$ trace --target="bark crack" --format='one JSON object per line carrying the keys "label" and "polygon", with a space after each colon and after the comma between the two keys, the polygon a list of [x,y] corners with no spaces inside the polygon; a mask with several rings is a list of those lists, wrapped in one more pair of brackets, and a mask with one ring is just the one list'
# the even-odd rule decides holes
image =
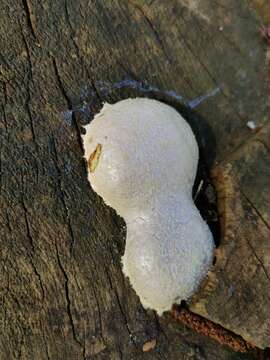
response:
{"label": "bark crack", "polygon": [[91,285],[94,296],[97,306],[98,310],[98,314],[100,329],[100,336],[104,344],[106,343],[105,340],[103,336],[103,330],[102,317],[101,313],[102,314],[100,307],[99,301],[97,296],[96,291],[94,287],[94,285]]}
{"label": "bark crack", "polygon": [[42,296],[42,300],[44,299],[45,295],[44,289],[42,281],[41,276],[38,271],[33,261],[33,254],[35,254],[35,250],[34,241],[33,237],[31,233],[31,228],[30,223],[28,217],[28,211],[24,201],[22,197],[22,199],[21,202],[24,213],[24,218],[26,227],[26,231],[27,237],[29,240],[32,252],[33,253],[28,254],[29,256],[30,263],[34,272],[38,279],[41,290]]}
{"label": "bark crack", "polygon": [[31,248],[33,253],[35,253],[34,240],[31,233],[30,226],[28,218],[28,212],[24,201],[22,197],[22,201],[21,202],[24,213],[24,216],[26,228],[26,233],[28,238],[30,242]]}
{"label": "bark crack", "polygon": [[124,359],[123,358],[123,354],[121,349],[119,345],[118,348],[118,350],[120,358],[120,360]]}
{"label": "bark crack", "polygon": [[156,320],[156,325],[158,332],[161,332],[164,336],[167,342],[169,342],[169,339],[166,333],[162,327],[159,321],[158,314],[157,316],[156,312],[154,312],[155,322]]}
{"label": "bark crack", "polygon": [[[131,1],[129,1],[132,6],[140,13],[145,20],[149,27],[153,33],[156,39],[156,40],[164,54],[169,63],[172,63],[171,58],[166,49],[165,48],[164,43],[159,34],[159,33],[156,28],[152,21],[143,9],[142,7],[141,7],[137,4],[135,4]],[[191,82],[188,80],[186,76],[183,76],[183,79],[188,86],[189,87],[192,89],[193,89]],[[182,68],[181,69],[181,75],[184,75]]]}
{"label": "bark crack", "polygon": [[94,81],[92,80],[88,70],[87,67],[84,66],[84,63],[82,58],[80,54],[80,50],[75,40],[74,39],[75,35],[75,31],[74,30],[71,22],[69,13],[68,8],[67,1],[65,0],[65,16],[67,20],[68,25],[71,31],[72,36],[71,37],[73,44],[75,48],[76,54],[81,64],[82,68],[86,70],[87,75],[90,81],[92,87],[98,99],[102,102],[102,99],[96,86],[95,85]]}
{"label": "bark crack", "polygon": [[55,242],[56,252],[56,254],[58,265],[61,271],[64,278],[64,284],[66,303],[66,309],[70,323],[72,331],[73,337],[76,343],[83,347],[82,343],[81,342],[78,338],[76,333],[75,326],[72,314],[71,308],[71,304],[69,290],[69,279],[67,274],[61,262],[57,245]]}
{"label": "bark crack", "polygon": [[[27,90],[27,94],[25,104],[28,115],[30,122],[30,126],[34,143],[36,144],[36,138],[32,115],[30,105],[31,95],[30,86],[30,82],[33,81],[33,71],[32,73],[33,65],[31,59],[30,50],[21,26],[21,24],[20,24],[22,36],[25,47],[25,48],[27,55],[29,67],[28,71],[26,87]],[[25,1],[27,0],[22,0]]]}
{"label": "bark crack", "polygon": [[67,104],[68,110],[71,111],[71,116],[73,124],[74,124],[77,136],[77,140],[81,150],[83,154],[84,152],[83,144],[82,142],[81,135],[78,123],[77,122],[74,110],[73,109],[72,103],[66,91],[62,81],[61,78],[58,68],[57,63],[55,58],[53,58],[53,65],[55,74],[58,84],[58,86]]}
{"label": "bark crack", "polygon": [[6,224],[8,229],[11,234],[12,232],[12,228],[10,222],[9,215],[6,209],[5,213],[6,217]]}
{"label": "bark crack", "polygon": [[257,141],[265,147],[268,152],[270,152],[270,147],[261,139],[256,139]]}
{"label": "bark crack", "polygon": [[119,296],[117,291],[113,285],[112,280],[107,269],[105,269],[109,282],[111,288],[115,295],[116,300],[121,313],[124,320],[124,323],[128,333],[131,341],[136,348],[137,348],[134,338],[134,337],[130,329],[126,315],[122,307]]}
{"label": "bark crack", "polygon": [[8,134],[8,129],[7,120],[5,108],[6,107],[2,106],[3,119],[6,133]]}
{"label": "bark crack", "polygon": [[242,195],[252,208],[256,213],[260,219],[261,219],[264,224],[268,229],[269,230],[270,230],[270,226],[266,220],[264,218],[256,207],[251,200],[247,197],[243,191],[240,191]]}
{"label": "bark crack", "polygon": [[30,0],[22,0],[22,2],[25,12],[28,26],[32,35],[33,35],[34,39],[38,38],[36,36],[35,26],[32,20],[32,11],[31,9],[32,7],[29,1]]}
{"label": "bark crack", "polygon": [[30,257],[30,262],[34,271],[35,275],[36,275],[39,281],[40,286],[42,294],[42,299],[41,299],[43,302],[45,295],[44,289],[42,281],[41,276],[37,270],[37,269],[33,261],[32,257]]}
{"label": "bark crack", "polygon": [[255,257],[260,264],[267,279],[270,281],[270,277],[263,263],[263,262],[257,254],[254,248],[248,239],[247,238],[247,242]]}
{"label": "bark crack", "polygon": [[72,227],[70,219],[70,212],[65,200],[65,197],[62,183],[61,176],[61,171],[58,164],[58,156],[57,152],[54,138],[52,138],[53,149],[54,155],[53,160],[55,164],[56,169],[58,174],[57,181],[58,179],[58,187],[60,190],[60,197],[63,207],[65,211],[65,216],[67,220],[68,229],[70,234],[71,238],[70,252],[72,253],[75,243],[75,238]]}
{"label": "bark crack", "polygon": [[[269,230],[270,230],[270,226],[260,213],[259,211],[253,203],[245,194],[243,191],[240,191],[240,192],[245,199],[258,216],[267,228]],[[265,275],[268,280],[270,281],[270,276],[263,262],[259,256],[257,254],[254,248],[248,239],[247,237],[247,242],[255,257],[260,264]]]}
{"label": "bark crack", "polygon": [[[90,283],[93,294],[97,305],[98,310],[98,314],[100,329],[100,336],[105,346],[106,342],[103,333],[102,313],[100,306],[99,299],[97,295],[96,289],[94,283],[90,282],[92,283]],[[99,273],[98,272],[96,265],[96,264],[91,253],[89,253],[89,254],[91,258],[91,262],[94,267],[95,271],[95,272]]]}
{"label": "bark crack", "polygon": [[[7,83],[5,82],[3,82],[3,86],[4,100],[4,104],[6,107],[8,100],[7,87]],[[4,106],[3,107],[4,109]]]}
{"label": "bark crack", "polygon": [[133,3],[134,2],[130,2],[137,11],[139,11],[142,16],[145,20],[149,27],[153,33],[156,39],[156,40],[169,61],[170,61],[170,58],[165,48],[163,41],[160,36],[155,26],[152,21],[143,9],[143,8],[138,5]]}

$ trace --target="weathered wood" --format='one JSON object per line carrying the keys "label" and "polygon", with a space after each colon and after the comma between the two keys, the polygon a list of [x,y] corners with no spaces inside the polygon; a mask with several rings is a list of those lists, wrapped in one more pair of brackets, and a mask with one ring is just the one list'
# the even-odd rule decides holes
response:
{"label": "weathered wood", "polygon": [[270,320],[269,316],[270,302],[270,263],[269,259],[270,249],[270,215],[269,211],[270,197],[270,126],[266,125],[253,139],[238,149],[230,158],[221,163],[213,170],[213,174],[219,199],[219,213],[221,217],[222,235],[222,240],[217,252],[215,265],[209,275],[209,279],[204,288],[194,298],[194,305],[190,306],[192,310],[208,318],[241,335],[250,342],[262,348],[270,347]]}
{"label": "weathered wood", "polygon": [[[0,4],[1,93],[0,144],[1,195],[0,200],[0,254],[1,258],[0,283],[0,359],[75,359],[79,358],[116,359],[162,358],[173,359],[247,359],[248,355],[240,355],[188,330],[168,317],[159,319],[152,311],[145,312],[121,271],[120,259],[125,244],[125,229],[123,221],[97,197],[88,184],[80,137],[81,125],[86,124],[102,101],[113,101],[135,95],[156,97],[179,108],[179,101],[164,92],[172,90],[190,100],[220,88],[216,95],[208,98],[192,113],[187,114],[200,141],[202,153],[209,163],[229,156],[244,140],[253,136],[245,123],[252,119],[261,126],[265,124],[269,110],[267,81],[267,56],[257,30],[261,23],[246,1],[221,0],[213,6],[212,0],[132,1],[103,1],[3,0]],[[150,84],[158,89],[127,87],[115,83],[127,78]],[[143,345],[156,337],[157,343],[153,350],[143,353]],[[237,331],[235,322],[229,317],[222,322]],[[257,257],[250,251],[250,257]]]}

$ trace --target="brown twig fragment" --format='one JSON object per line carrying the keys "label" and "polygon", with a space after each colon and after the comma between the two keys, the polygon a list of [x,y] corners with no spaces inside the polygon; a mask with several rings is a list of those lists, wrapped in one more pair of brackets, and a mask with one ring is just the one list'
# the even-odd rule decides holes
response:
{"label": "brown twig fragment", "polygon": [[240,352],[251,352],[255,354],[257,359],[266,359],[264,351],[259,349],[252,345],[248,343],[240,336],[235,334],[219,325],[214,323],[211,321],[193,313],[189,311],[189,310],[175,304],[172,309],[172,314],[174,318],[180,321],[198,333],[209,337],[219,342],[220,344],[229,346],[231,348],[235,351]]}

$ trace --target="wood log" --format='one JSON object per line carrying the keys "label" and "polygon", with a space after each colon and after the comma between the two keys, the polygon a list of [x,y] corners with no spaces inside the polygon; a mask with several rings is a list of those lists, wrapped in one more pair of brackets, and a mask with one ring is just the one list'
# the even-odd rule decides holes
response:
{"label": "wood log", "polygon": [[[112,102],[131,96],[149,96],[169,103],[187,116],[199,140],[202,154],[211,170],[214,162],[229,158],[241,144],[254,136],[246,124],[250,119],[263,127],[268,120],[269,109],[267,76],[269,55],[258,32],[261,22],[256,1],[211,0],[170,0],[123,0],[94,1],[48,0],[2,0],[0,23],[0,95],[1,105],[0,128],[0,296],[0,359],[7,359],[207,359],[249,359],[251,355],[236,353],[191,330],[173,320],[169,315],[160,318],[152,311],[145,311],[122,273],[120,261],[125,245],[125,224],[92,190],[87,180],[81,140],[82,126],[89,122],[104,101]],[[266,242],[261,249],[252,235],[248,254],[253,276],[238,279],[246,284],[248,290],[255,282],[257,287],[267,285],[261,262],[267,261]],[[262,346],[268,342],[262,330],[252,331],[240,316],[235,319],[214,307],[207,314],[238,334],[242,333],[256,345],[258,335]],[[264,315],[269,303],[267,299],[262,299],[260,306],[255,293],[236,297],[251,313],[253,325],[261,326],[260,310]],[[266,225],[248,201],[244,200],[247,205],[256,224],[248,228],[248,235],[259,229],[258,238],[266,229]],[[218,301],[224,292],[214,291],[210,301]],[[240,256],[233,264],[242,268],[243,260]],[[260,193],[259,186],[254,186],[254,194]],[[254,199],[245,191],[246,197],[253,203]],[[238,224],[245,230],[246,220]]]}

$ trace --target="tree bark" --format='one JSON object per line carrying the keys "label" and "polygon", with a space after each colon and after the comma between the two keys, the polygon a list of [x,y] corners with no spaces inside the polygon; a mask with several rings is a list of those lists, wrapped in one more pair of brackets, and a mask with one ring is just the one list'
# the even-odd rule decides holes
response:
{"label": "tree bark", "polygon": [[[202,154],[211,170],[214,163],[225,161],[242,143],[252,141],[255,134],[245,125],[250,119],[263,128],[267,122],[269,112],[268,87],[269,55],[257,30],[261,23],[252,1],[172,0],[103,1],[71,0],[2,0],[0,4],[0,50],[1,111],[0,124],[0,280],[0,359],[7,359],[225,359],[248,359],[251,355],[237,353],[187,328],[169,315],[159,317],[152,311],[145,311],[121,270],[120,259],[125,247],[125,223],[93,191],[88,183],[80,134],[104,101],[112,102],[131,96],[147,96],[162,100],[174,106],[188,118],[197,136]],[[257,253],[251,250],[248,256],[261,267],[247,285],[246,290],[255,283],[258,290],[264,267],[269,269],[269,261],[257,257]],[[209,311],[207,317],[220,322],[229,329],[241,334],[241,326],[229,317],[221,321],[216,309],[214,317]],[[144,353],[145,343],[156,339],[155,347]],[[260,309],[253,306],[254,318]],[[267,293],[265,289],[258,293],[258,297]],[[248,202],[253,200],[245,193]],[[254,0],[258,12],[259,4]],[[239,226],[245,226],[245,219]]]}

